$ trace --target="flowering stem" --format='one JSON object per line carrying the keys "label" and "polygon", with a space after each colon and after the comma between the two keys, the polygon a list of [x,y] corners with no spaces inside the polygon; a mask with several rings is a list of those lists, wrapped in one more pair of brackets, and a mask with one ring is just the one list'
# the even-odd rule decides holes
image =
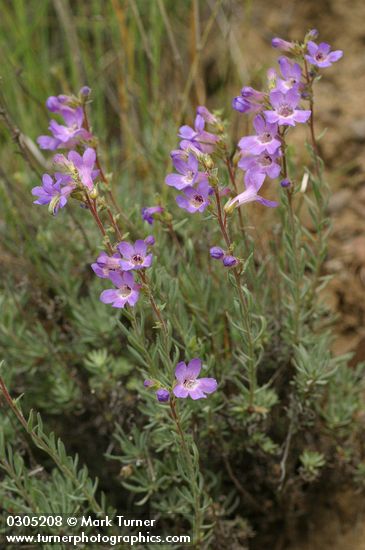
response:
{"label": "flowering stem", "polygon": [[[248,342],[248,357],[249,363],[248,367],[249,379],[249,403],[248,407],[251,411],[254,403],[254,396],[257,384],[253,341],[249,317],[249,313],[246,299],[242,290],[240,279],[240,270],[235,266],[232,271],[234,275],[237,291],[242,311],[242,316],[244,325],[244,329],[246,333]],[[230,249],[232,244],[227,229],[227,218],[223,218],[219,192],[216,188],[214,189],[217,205],[217,219],[224,239],[228,248]]]}
{"label": "flowering stem", "polygon": [[[86,203],[96,222],[103,236],[104,237],[108,237],[106,231],[97,211],[96,205],[94,205],[87,192],[86,190],[85,193],[85,199]],[[112,255],[113,253],[113,249],[109,240],[106,243],[108,250]]]}
{"label": "flowering stem", "polygon": [[[134,227],[132,223],[125,215],[120,209],[116,201],[109,182],[104,172],[101,164],[99,158],[97,147],[95,146],[96,159],[95,163],[99,171],[100,177],[105,185],[107,194],[109,197],[112,204],[116,211],[123,219],[127,226],[132,228]],[[91,130],[86,108],[85,104],[83,105],[84,121],[84,126],[87,131],[91,133]],[[112,225],[116,224],[115,219]],[[119,234],[120,232],[118,227]]]}
{"label": "flowering stem", "polygon": [[148,292],[148,296],[150,301],[151,306],[155,314],[158,319],[164,335],[166,342],[168,335],[168,331],[166,323],[161,313],[161,311],[155,301],[152,291],[150,283],[145,272],[142,269],[140,272],[140,277]]}
{"label": "flowering stem", "polygon": [[[286,189],[288,204],[289,222],[293,252],[294,268],[295,302],[294,329],[294,342],[297,343],[299,332],[299,323],[301,306],[300,285],[300,274],[298,252],[297,235],[293,202],[293,185]],[[285,129],[281,135],[282,149],[282,175],[285,180],[288,176],[288,173],[286,151]]]}
{"label": "flowering stem", "polygon": [[200,489],[197,480],[197,474],[191,454],[189,450],[176,407],[175,397],[170,400],[170,408],[172,417],[175,423],[178,434],[180,438],[182,449],[189,472],[189,478],[190,476],[194,502],[195,514],[194,518],[193,531],[194,535],[193,536],[196,549],[200,547],[200,533],[202,517],[201,519],[200,496]]}
{"label": "flowering stem", "polygon": [[120,242],[122,239],[122,234],[116,221],[114,217],[112,212],[108,206],[107,209],[108,216],[114,229],[119,240]]}
{"label": "flowering stem", "polygon": [[[229,156],[227,153],[225,160],[226,165],[228,170],[229,178],[232,184],[235,191],[236,195],[238,195],[238,190],[237,185]],[[247,249],[247,242],[242,212],[239,208],[238,210],[239,224],[240,230],[243,236],[245,243]]]}
{"label": "flowering stem", "polygon": [[[309,125],[310,129],[312,145],[315,155],[318,156],[318,147],[317,142],[315,137],[314,124],[314,108],[313,85],[313,81],[310,77],[308,67],[307,61],[304,57],[304,61],[305,77],[308,85],[309,93],[309,99],[311,114],[309,121]],[[318,163],[317,168],[318,170]]]}

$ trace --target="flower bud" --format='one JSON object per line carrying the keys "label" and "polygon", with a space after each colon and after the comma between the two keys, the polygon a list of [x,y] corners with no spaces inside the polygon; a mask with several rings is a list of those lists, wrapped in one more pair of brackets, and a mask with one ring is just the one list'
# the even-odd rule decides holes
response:
{"label": "flower bud", "polygon": [[148,387],[147,388],[152,386],[154,385],[154,381],[150,379],[146,379],[144,382],[144,387]]}
{"label": "flower bud", "polygon": [[290,179],[287,178],[283,179],[280,183],[281,187],[283,188],[287,188],[291,186],[291,182]]}
{"label": "flower bud", "polygon": [[79,94],[82,96],[89,96],[91,92],[91,88],[87,86],[84,86],[80,89]]}
{"label": "flower bud", "polygon": [[269,68],[267,72],[268,86],[270,90],[275,88],[276,86],[277,74],[274,68]]}
{"label": "flower bud", "polygon": [[218,247],[212,247],[210,250],[210,256],[214,259],[215,259],[219,260],[223,258],[225,254],[222,248]]}
{"label": "flower bud", "polygon": [[231,255],[228,255],[223,258],[223,265],[226,267],[233,267],[237,265],[238,263],[238,259],[235,257]]}
{"label": "flower bud", "polygon": [[212,158],[207,154],[205,154],[203,158],[201,160],[203,165],[206,170],[212,170],[214,167],[214,162]]}
{"label": "flower bud", "polygon": [[318,38],[319,34],[318,30],[316,29],[312,29],[306,34],[305,38],[305,42],[315,40]]}
{"label": "flower bud", "polygon": [[289,42],[282,39],[278,37],[276,37],[272,39],[272,47],[273,47],[282,51],[286,52],[290,52],[295,48],[295,44],[293,42]]}
{"label": "flower bud", "polygon": [[90,191],[89,195],[91,199],[95,200],[98,196],[98,192],[97,187],[95,187]]}
{"label": "flower bud", "polygon": [[166,391],[168,390],[162,388],[162,389],[157,390],[156,393],[157,400],[160,402],[165,402],[169,401],[170,395],[169,391]]}
{"label": "flower bud", "polygon": [[205,106],[198,106],[197,109],[197,114],[201,116],[204,120],[207,123],[211,124],[215,124],[219,121],[218,120]]}
{"label": "flower bud", "polygon": [[147,246],[153,246],[155,243],[155,238],[151,235],[147,236],[144,240],[144,242],[145,242]]}

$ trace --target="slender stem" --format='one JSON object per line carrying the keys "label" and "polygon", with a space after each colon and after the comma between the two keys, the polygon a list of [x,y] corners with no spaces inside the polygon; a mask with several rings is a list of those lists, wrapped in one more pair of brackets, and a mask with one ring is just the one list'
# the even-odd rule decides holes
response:
{"label": "slender stem", "polygon": [[[232,184],[236,194],[238,194],[238,189],[236,181],[234,171],[233,173],[231,162],[229,157],[228,152],[227,152],[225,160],[225,164],[226,164],[228,170],[229,178]],[[247,239],[244,224],[243,217],[241,209],[238,209],[239,224],[240,230],[243,236],[245,243],[247,249],[248,246]]]}
{"label": "slender stem", "polygon": [[[113,192],[112,192],[110,183],[107,178],[100,162],[97,146],[95,146],[96,159],[95,163],[99,171],[99,175],[106,187],[106,192],[113,206],[116,211],[123,219],[127,226],[134,228],[134,224],[130,221],[120,209],[115,199]],[[84,122],[84,126],[87,131],[91,134],[91,129],[85,103],[83,106]],[[113,225],[118,226],[113,216]],[[120,232],[119,227],[117,232]]]}
{"label": "slender stem", "polygon": [[[88,194],[85,190],[85,201],[97,224],[101,233],[102,233],[103,237],[107,237],[107,233],[97,211],[96,204],[93,204],[93,202],[88,195]],[[111,244],[108,239],[106,244],[109,252],[113,255],[113,249]]]}
{"label": "slender stem", "polygon": [[159,321],[166,341],[168,336],[168,331],[166,323],[158,306],[153,296],[150,283],[144,270],[140,270],[140,277],[142,281],[146,287],[148,292],[148,296],[150,301],[151,306],[155,314]]}
{"label": "slender stem", "polygon": [[[246,299],[242,290],[240,279],[240,273],[238,268],[234,266],[233,271],[237,291],[241,307],[243,321],[248,343],[248,357],[249,363],[248,367],[249,377],[249,404],[248,409],[252,410],[254,402],[254,396],[257,384],[256,377],[256,372],[254,350],[251,328],[249,318],[249,313]],[[232,245],[227,228],[227,220],[226,215],[223,219],[222,214],[221,202],[219,195],[219,191],[215,188],[215,194],[217,205],[217,219],[224,239],[228,248],[231,248]]]}
{"label": "slender stem", "polygon": [[202,518],[201,519],[200,496],[200,489],[196,479],[196,472],[190,450],[189,450],[176,407],[175,397],[170,400],[170,406],[171,414],[176,426],[179,437],[180,437],[181,445],[189,471],[193,494],[195,514],[193,527],[195,547],[200,548],[200,533]]}
{"label": "slender stem", "polygon": [[[294,266],[295,292],[295,305],[294,328],[294,342],[297,343],[299,332],[299,323],[301,306],[300,285],[301,284],[300,277],[297,236],[293,199],[293,194],[294,190],[292,184],[286,191],[288,202],[289,223],[292,242]],[[282,149],[282,175],[285,180],[287,178],[288,174],[286,151],[285,131],[283,131],[281,135]]]}

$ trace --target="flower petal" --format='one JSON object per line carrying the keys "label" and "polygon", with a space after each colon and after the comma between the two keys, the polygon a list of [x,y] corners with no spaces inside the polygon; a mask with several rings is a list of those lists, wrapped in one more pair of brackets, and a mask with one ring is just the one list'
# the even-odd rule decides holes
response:
{"label": "flower petal", "polygon": [[186,398],[188,395],[188,390],[184,388],[182,384],[178,384],[173,388],[173,392],[176,397],[181,398]]}
{"label": "flower petal", "polygon": [[179,362],[176,366],[175,371],[175,375],[178,381],[183,383],[186,378],[187,367],[185,363],[186,362]]}
{"label": "flower petal", "polygon": [[197,382],[199,383],[198,387],[204,392],[209,394],[215,392],[218,386],[218,385],[217,381],[213,378],[202,378]]}
{"label": "flower petal", "polygon": [[118,250],[122,255],[125,259],[129,259],[134,253],[134,247],[129,243],[125,241],[120,242],[117,247]]}
{"label": "flower petal", "polygon": [[190,379],[196,379],[199,375],[202,366],[202,362],[200,358],[193,358],[189,363],[187,367],[186,373],[186,377]]}

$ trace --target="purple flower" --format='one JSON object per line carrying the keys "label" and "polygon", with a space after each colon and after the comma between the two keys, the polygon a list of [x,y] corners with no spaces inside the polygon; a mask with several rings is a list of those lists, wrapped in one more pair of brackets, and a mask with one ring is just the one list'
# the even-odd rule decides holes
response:
{"label": "purple flower", "polygon": [[82,184],[92,191],[94,185],[93,181],[98,173],[99,172],[95,172],[94,167],[96,159],[96,154],[95,150],[91,148],[87,148],[81,157],[76,151],[71,151],[68,155],[68,159],[73,165],[77,171]]}
{"label": "purple flower", "polygon": [[256,112],[262,111],[263,107],[263,102],[265,98],[265,94],[256,90],[251,87],[244,87],[241,91],[241,96],[235,97],[232,101],[232,107],[239,112],[243,113],[247,113]]}
{"label": "purple flower", "polygon": [[96,275],[101,278],[109,278],[110,272],[120,271],[121,269],[120,263],[121,259],[120,254],[116,253],[111,256],[107,255],[106,252],[101,252],[97,259],[95,263],[91,264],[91,267]]}
{"label": "purple flower", "polygon": [[151,225],[153,224],[154,220],[154,214],[161,213],[164,211],[164,208],[160,206],[155,206],[151,207],[146,207],[142,208],[142,219]]}
{"label": "purple flower", "polygon": [[152,387],[155,383],[154,381],[150,379],[146,379],[144,382],[144,387]]}
{"label": "purple flower", "polygon": [[198,358],[193,358],[187,366],[184,362],[178,363],[175,370],[175,375],[177,379],[177,383],[173,389],[174,395],[179,398],[185,398],[189,396],[194,400],[206,398],[206,394],[213,393],[217,388],[217,381],[213,378],[198,378],[202,365],[202,361]]}
{"label": "purple flower", "polygon": [[64,207],[66,204],[70,193],[74,190],[75,186],[70,183],[68,178],[66,181],[67,185],[62,185],[65,181],[61,174],[57,174],[56,181],[54,182],[51,176],[45,173],[42,178],[42,186],[37,186],[32,189],[32,194],[38,198],[34,202],[34,204],[44,205],[49,204],[49,210],[52,214],[56,215],[59,209]]}
{"label": "purple flower", "polygon": [[277,78],[277,87],[280,91],[285,92],[294,87],[300,87],[302,73],[300,65],[291,61],[287,57],[281,56],[278,61],[281,71],[283,78]]}
{"label": "purple flower", "polygon": [[72,97],[62,94],[57,96],[51,96],[47,99],[46,104],[47,109],[53,113],[58,114],[62,116],[66,113],[70,113],[75,111],[75,108],[72,107]]}
{"label": "purple flower", "polygon": [[60,148],[70,148],[74,147],[82,141],[86,141],[92,138],[92,135],[82,126],[84,118],[82,107],[72,108],[58,99],[66,96],[50,97],[47,102],[47,107],[54,112],[59,113],[63,116],[66,125],[60,124],[54,120],[50,120],[49,129],[53,136],[40,136],[36,141],[42,149],[54,150]]}
{"label": "purple flower", "polygon": [[270,92],[270,102],[274,109],[275,110],[268,110],[264,112],[267,120],[270,123],[278,123],[278,125],[282,125],[295,126],[295,123],[306,123],[311,114],[311,110],[301,110],[297,109],[300,99],[300,94],[294,87],[285,93],[277,90]]}
{"label": "purple flower", "polygon": [[160,389],[156,391],[156,396],[158,401],[161,402],[165,402],[169,401],[170,395],[169,391],[168,391],[165,389]]}
{"label": "purple flower", "polygon": [[218,247],[212,247],[210,250],[210,256],[214,259],[220,260],[223,258],[225,254],[222,248]]}
{"label": "purple flower", "polygon": [[278,126],[276,123],[272,124],[266,122],[262,116],[258,115],[254,118],[253,125],[258,135],[255,135],[244,137],[239,141],[238,146],[244,151],[254,155],[258,155],[266,151],[270,154],[274,154],[279,148],[281,144],[277,134]]}
{"label": "purple flower", "polygon": [[271,42],[273,47],[282,51],[289,52],[291,52],[295,47],[295,43],[286,41],[278,37],[274,37]]}
{"label": "purple flower", "polygon": [[223,265],[226,267],[232,267],[236,266],[239,262],[237,258],[231,255],[225,255],[223,259]]}
{"label": "purple flower", "polygon": [[251,172],[257,172],[262,173],[267,175],[272,179],[277,178],[281,171],[281,166],[275,161],[280,157],[278,152],[271,154],[265,151],[258,155],[249,155],[241,158],[238,164],[239,168],[246,171]]}
{"label": "purple flower", "polygon": [[212,190],[207,181],[202,181],[204,182],[199,183],[196,189],[192,187],[186,187],[183,191],[185,196],[181,195],[176,197],[176,201],[179,207],[186,210],[190,213],[203,212],[209,204],[209,195],[211,194]]}
{"label": "purple flower", "polygon": [[229,201],[228,201],[224,207],[224,210],[228,213],[232,211],[235,208],[247,203],[256,201],[268,207],[276,207],[278,203],[262,198],[258,193],[264,182],[265,178],[265,174],[258,172],[247,172],[245,176],[245,182],[246,190]]}
{"label": "purple flower", "polygon": [[147,254],[147,244],[142,240],[137,240],[134,245],[124,241],[120,243],[117,248],[120,253],[122,257],[120,264],[121,268],[125,271],[136,270],[150,267],[152,263],[153,254]]}
{"label": "purple flower", "polygon": [[216,117],[204,106],[198,106],[197,109],[197,114],[201,116],[207,124],[216,124],[218,121],[217,117]]}
{"label": "purple flower", "polygon": [[128,304],[133,307],[138,300],[139,296],[140,285],[136,284],[132,274],[128,272],[121,273],[117,272],[110,272],[109,278],[117,288],[115,289],[109,289],[102,292],[100,296],[101,301],[106,304],[112,304],[112,307],[119,308],[124,308]]}
{"label": "purple flower", "polygon": [[179,190],[183,190],[187,187],[192,186],[196,183],[207,179],[207,176],[203,173],[199,173],[199,162],[193,153],[189,153],[187,160],[185,160],[179,155],[175,154],[171,157],[175,168],[179,173],[179,174],[172,173],[167,175],[165,181],[167,185],[174,187]]}
{"label": "purple flower", "polygon": [[339,60],[343,55],[343,51],[339,50],[334,51],[330,52],[331,48],[329,44],[325,43],[321,43],[318,45],[312,41],[308,41],[307,46],[309,54],[304,57],[309,61],[309,63],[316,66],[320,68],[325,68],[331,66],[335,62]]}
{"label": "purple flower", "polygon": [[186,125],[180,127],[178,136],[183,139],[180,143],[181,150],[191,147],[195,148],[204,153],[210,154],[214,151],[216,143],[219,141],[219,138],[213,134],[204,130],[205,126],[205,119],[199,114],[195,117],[194,129]]}

